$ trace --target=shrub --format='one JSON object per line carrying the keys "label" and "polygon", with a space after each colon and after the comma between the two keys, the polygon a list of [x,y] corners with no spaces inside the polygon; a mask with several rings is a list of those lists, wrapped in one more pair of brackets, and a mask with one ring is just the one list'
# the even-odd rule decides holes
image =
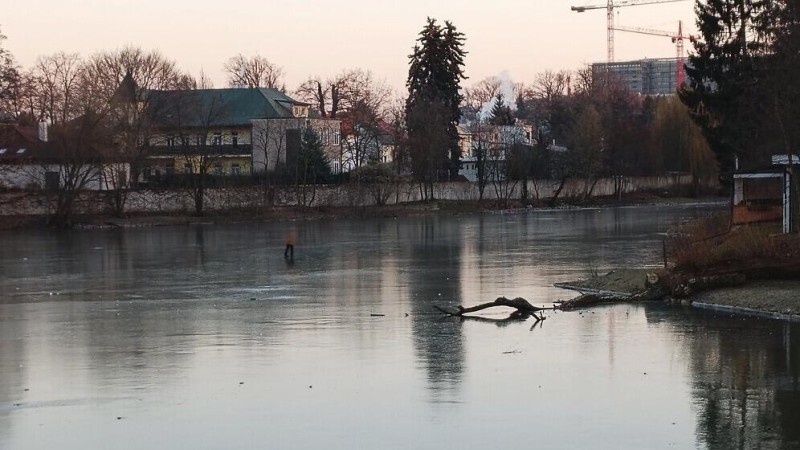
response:
{"label": "shrub", "polygon": [[705,274],[736,272],[768,274],[766,269],[775,268],[777,273],[793,271],[800,254],[800,236],[778,234],[778,226],[774,224],[758,224],[743,226],[728,230],[725,218],[718,216],[684,224],[671,231],[667,243],[668,262],[675,271]]}

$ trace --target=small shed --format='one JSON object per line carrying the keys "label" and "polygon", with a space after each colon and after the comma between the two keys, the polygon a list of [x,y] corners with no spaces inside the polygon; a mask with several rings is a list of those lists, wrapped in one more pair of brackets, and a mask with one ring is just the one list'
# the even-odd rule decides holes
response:
{"label": "small shed", "polygon": [[800,161],[796,155],[792,155],[791,159],[786,155],[773,155],[771,167],[759,170],[734,173],[734,189],[732,203],[732,225],[742,225],[754,223],[773,222],[780,222],[784,233],[788,233],[792,229],[791,218],[791,204],[795,200],[791,198],[792,182],[791,165],[797,165]]}

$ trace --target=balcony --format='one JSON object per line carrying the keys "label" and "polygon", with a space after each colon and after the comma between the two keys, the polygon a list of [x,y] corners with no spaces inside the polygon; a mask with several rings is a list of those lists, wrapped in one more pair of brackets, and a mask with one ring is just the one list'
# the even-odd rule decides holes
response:
{"label": "balcony", "polygon": [[203,154],[218,156],[241,157],[248,157],[252,156],[252,145],[247,145],[239,144],[237,145],[215,145],[199,146],[195,145],[183,146],[178,145],[174,146],[155,146],[150,148],[149,156],[181,156]]}

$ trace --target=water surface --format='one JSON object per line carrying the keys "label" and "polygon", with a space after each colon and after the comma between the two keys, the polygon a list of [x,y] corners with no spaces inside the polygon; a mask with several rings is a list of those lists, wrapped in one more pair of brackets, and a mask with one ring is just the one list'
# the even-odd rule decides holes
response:
{"label": "water surface", "polygon": [[[800,448],[799,329],[779,322],[727,317],[659,304],[613,306],[572,313],[550,313],[543,323],[501,321],[507,314],[488,312],[475,321],[441,317],[432,305],[475,304],[503,295],[545,304],[572,296],[551,284],[620,266],[661,266],[661,238],[669,223],[710,213],[715,208],[707,205],[568,210],[376,220],[152,228],[120,231],[12,232],[0,237],[0,449],[273,448],[278,449],[607,448]],[[293,226],[298,236],[293,264],[283,259],[283,236]]]}

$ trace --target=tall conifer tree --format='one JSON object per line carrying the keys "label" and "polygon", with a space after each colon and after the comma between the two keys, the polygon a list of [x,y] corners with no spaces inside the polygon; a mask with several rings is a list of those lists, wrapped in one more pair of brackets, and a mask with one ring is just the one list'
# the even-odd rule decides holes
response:
{"label": "tall conifer tree", "polygon": [[[409,93],[406,104],[406,113],[409,118],[407,127],[410,143],[425,139],[430,140],[430,136],[423,138],[421,134],[430,132],[432,127],[420,125],[433,120],[438,121],[434,128],[442,135],[433,141],[442,142],[442,148],[430,149],[442,155],[424,155],[425,159],[443,167],[429,168],[423,178],[427,179],[433,174],[440,173],[446,170],[451,177],[457,175],[460,157],[459,138],[457,128],[460,118],[460,105],[462,98],[460,91],[460,81],[467,78],[463,74],[464,58],[467,53],[463,50],[464,35],[456,30],[455,26],[447,20],[443,26],[437,24],[436,19],[428,18],[427,24],[420,33],[413,51],[409,57],[410,63],[407,85]],[[425,114],[432,104],[438,105],[444,114]],[[421,174],[415,174],[419,178]]]}
{"label": "tall conifer tree", "polygon": [[686,70],[690,83],[680,91],[681,100],[693,111],[695,119],[704,130],[708,140],[718,159],[723,173],[730,173],[734,168],[736,158],[745,165],[763,164],[763,152],[756,152],[757,147],[762,149],[768,138],[764,133],[765,118],[769,115],[763,96],[764,92],[759,83],[759,72],[763,67],[766,45],[763,25],[767,19],[769,0],[697,0],[695,7],[701,39],[695,43],[695,53],[690,58]]}
{"label": "tall conifer tree", "polygon": [[[691,84],[680,91],[681,99],[691,108],[694,118],[701,127],[724,172],[730,174],[738,159],[741,170],[768,165],[772,154],[797,154],[800,143],[800,128],[795,125],[800,122],[800,83],[796,75],[800,67],[800,7],[796,0],[698,0],[695,7],[701,38],[695,45],[696,55],[691,56],[686,68]],[[792,201],[792,229],[797,232],[800,224],[800,202]],[[794,183],[794,198],[800,198],[800,184]],[[795,165],[791,167],[795,180],[800,176]]]}

